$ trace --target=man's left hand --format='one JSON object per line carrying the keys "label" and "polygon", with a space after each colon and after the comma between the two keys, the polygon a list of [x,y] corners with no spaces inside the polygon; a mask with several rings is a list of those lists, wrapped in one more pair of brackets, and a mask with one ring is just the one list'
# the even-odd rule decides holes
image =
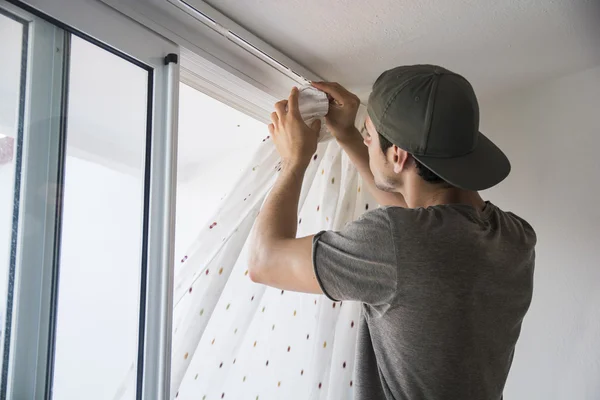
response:
{"label": "man's left hand", "polygon": [[271,115],[272,123],[267,126],[283,162],[295,166],[307,167],[311,159],[317,148],[317,142],[321,124],[320,120],[314,121],[310,127],[303,121],[299,110],[298,101],[298,89],[294,86],[288,100],[282,100],[275,104],[275,111]]}

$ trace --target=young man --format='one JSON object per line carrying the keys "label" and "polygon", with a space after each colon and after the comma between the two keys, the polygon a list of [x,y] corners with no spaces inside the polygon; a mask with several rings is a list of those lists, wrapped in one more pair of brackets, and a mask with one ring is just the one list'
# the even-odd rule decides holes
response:
{"label": "young man", "polygon": [[315,87],[327,92],[332,101],[326,120],[329,129],[345,150],[382,207],[364,214],[360,219],[347,225],[341,232],[327,231],[303,238],[296,238],[298,200],[304,173],[316,149],[319,122],[308,128],[299,117],[297,88],[293,90],[289,99],[276,104],[269,129],[283,161],[282,171],[257,220],[252,239],[250,270],[252,280],[281,289],[323,294],[335,301],[353,300],[363,303],[363,315],[358,335],[356,399],[456,399],[501,400],[522,321],[532,298],[535,234],[528,222],[485,201],[476,192],[496,185],[508,175],[511,166],[504,153],[480,132],[478,102],[471,86],[463,77],[437,66],[419,65],[394,68],[382,74],[376,81],[368,102],[367,135],[364,140],[354,126],[359,99],[336,83],[314,83]]}

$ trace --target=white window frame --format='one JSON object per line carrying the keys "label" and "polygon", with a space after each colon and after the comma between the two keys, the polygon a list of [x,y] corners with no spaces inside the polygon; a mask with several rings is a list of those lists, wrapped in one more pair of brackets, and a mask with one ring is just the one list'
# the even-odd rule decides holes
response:
{"label": "white window frame", "polygon": [[[52,285],[55,278],[54,263],[54,250],[57,246],[56,229],[57,220],[56,216],[57,210],[52,208],[47,201],[36,200],[36,191],[48,182],[56,182],[60,167],[58,158],[49,158],[48,153],[58,154],[61,128],[60,118],[62,93],[56,89],[61,87],[64,56],[64,32],[24,11],[10,5],[2,4],[3,8],[27,23],[28,42],[23,44],[27,53],[27,61],[24,115],[22,126],[22,149],[21,158],[17,153],[17,160],[22,159],[19,181],[18,235],[14,274],[12,304],[6,304],[12,311],[7,316],[7,331],[4,357],[10,365],[3,380],[2,393],[10,398],[35,398],[35,393],[45,392],[47,360],[51,350],[49,340],[51,320],[53,316],[50,307],[43,306],[52,302]],[[43,200],[57,198],[57,185],[48,185]],[[38,230],[30,228],[30,215],[38,215],[44,226]]]}
{"label": "white window frame", "polygon": [[[149,109],[151,116],[145,176],[145,253],[141,255],[146,267],[142,285],[140,319],[143,348],[138,361],[138,399],[165,399],[169,397],[170,379],[175,203],[177,152],[177,108],[179,73],[178,46],[97,0],[35,0],[2,2],[0,6],[32,24],[32,40],[40,41],[30,49],[28,85],[40,93],[29,93],[25,117],[60,116],[60,103],[66,98],[56,89],[65,86],[56,84],[63,81],[63,58],[53,54],[63,41],[62,30],[54,29],[53,24],[93,42],[151,70],[152,96]],[[10,344],[6,398],[51,399],[53,351],[58,280],[57,255],[60,239],[60,204],[55,211],[48,208],[45,199],[34,203],[26,188],[52,174],[61,175],[60,155],[45,168],[47,175],[39,175],[43,168],[30,157],[34,154],[46,155],[60,152],[61,131],[61,118],[55,118],[54,123],[44,125],[48,140],[35,146],[25,141],[24,151],[29,153],[24,165],[21,199],[27,207],[45,208],[46,222],[44,233],[25,241],[27,227],[20,224],[17,267],[13,313],[16,317]],[[46,192],[47,199],[55,198],[58,190]],[[54,35],[41,35],[43,29],[52,30]],[[57,69],[47,69],[49,61]],[[21,221],[26,209],[20,212]],[[30,86],[35,79],[38,84]],[[25,132],[26,139],[32,135]]]}

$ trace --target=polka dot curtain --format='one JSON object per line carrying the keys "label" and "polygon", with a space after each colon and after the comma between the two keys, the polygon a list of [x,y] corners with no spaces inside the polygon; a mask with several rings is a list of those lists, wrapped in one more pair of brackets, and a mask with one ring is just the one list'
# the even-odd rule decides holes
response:
{"label": "polka dot curtain", "polygon": [[[245,399],[253,400],[298,399],[347,400],[353,397],[354,359],[360,304],[351,302],[335,303],[323,296],[282,291],[253,283],[248,276],[248,236],[262,205],[279,172],[279,157],[270,138],[266,137],[244,174],[225,198],[209,223],[202,227],[193,245],[176,261],[175,272],[171,398],[186,400]],[[334,140],[321,141],[306,174],[299,204],[298,237],[314,234],[324,229],[338,230],[377,204],[362,187],[360,178],[347,156]],[[363,127],[365,109],[361,107],[356,125]]]}
{"label": "polka dot curtain", "polygon": [[[338,399],[352,399],[357,321],[360,317],[360,305],[352,302],[335,303],[325,297],[277,290],[251,282],[248,276],[248,237],[261,206],[279,171],[279,158],[269,137],[265,137],[251,164],[222,203],[209,224],[204,227],[187,253],[178,260],[175,271],[175,298],[172,367],[172,397],[179,399]],[[306,174],[299,206],[298,237],[313,234],[324,229],[338,230],[376,204],[367,192],[361,188],[361,180],[347,156],[335,141],[325,141],[320,143]],[[362,126],[365,113],[362,109],[357,126]]]}

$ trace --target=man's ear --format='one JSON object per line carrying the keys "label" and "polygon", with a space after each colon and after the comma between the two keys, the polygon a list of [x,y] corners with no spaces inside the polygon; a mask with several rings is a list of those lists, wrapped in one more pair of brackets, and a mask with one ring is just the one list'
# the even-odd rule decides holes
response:
{"label": "man's ear", "polygon": [[406,169],[408,165],[408,161],[411,155],[406,151],[394,145],[392,146],[393,158],[394,172],[399,173]]}

